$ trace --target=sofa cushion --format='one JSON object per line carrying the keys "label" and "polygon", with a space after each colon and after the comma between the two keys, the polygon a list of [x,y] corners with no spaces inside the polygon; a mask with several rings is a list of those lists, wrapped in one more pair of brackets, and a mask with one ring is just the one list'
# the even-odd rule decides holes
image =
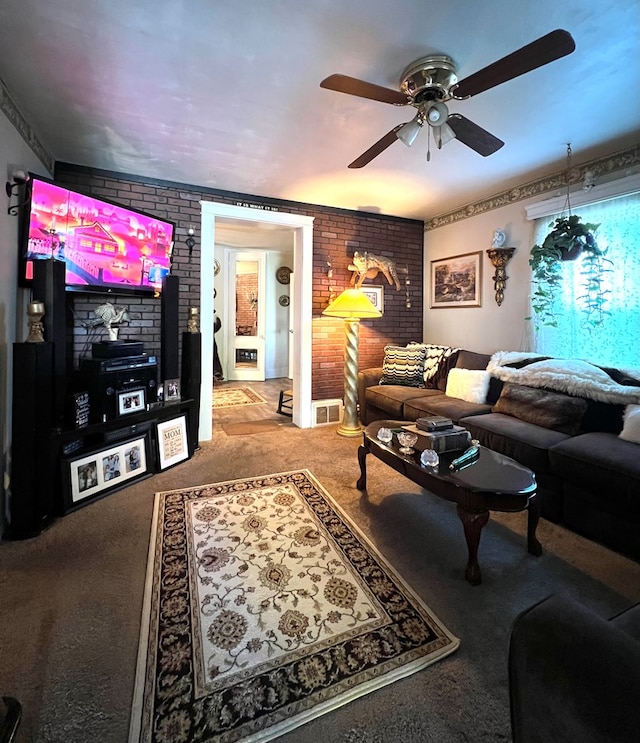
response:
{"label": "sofa cushion", "polygon": [[450,418],[456,424],[460,418],[484,414],[491,412],[491,406],[487,404],[472,403],[456,398],[450,397],[439,391],[429,391],[436,393],[429,396],[422,395],[407,399],[404,405],[404,414],[406,419],[413,420],[428,415],[439,415]]}
{"label": "sofa cushion", "polygon": [[424,387],[424,368],[426,353],[425,349],[421,347],[407,348],[389,345],[384,348],[384,355],[382,376],[380,380],[380,385],[398,385],[416,387]]}
{"label": "sofa cushion", "polygon": [[485,415],[478,415],[464,418],[458,422],[469,430],[474,438],[478,439],[481,444],[512,458],[538,473],[550,473],[549,449],[569,438],[566,434],[498,413],[490,413]]}
{"label": "sofa cushion", "polygon": [[449,366],[454,363],[459,349],[444,345],[412,342],[407,345],[407,348],[413,349],[418,348],[424,349],[425,353],[424,374],[424,385],[426,388],[439,389],[439,384],[442,378],[444,369],[448,370]]}
{"label": "sofa cushion", "polygon": [[567,482],[572,482],[584,490],[584,504],[593,506],[597,505],[602,509],[640,524],[640,445],[623,440],[614,434],[603,432],[593,432],[570,438],[553,446],[549,453],[552,470]]}
{"label": "sofa cushion", "polygon": [[[403,385],[378,385],[376,386],[368,387],[365,392],[365,402],[389,415],[390,418],[400,420],[405,419],[404,408],[405,402],[410,399],[415,398],[418,391],[415,388]],[[420,397],[438,396],[443,395],[438,390],[426,390],[424,389],[420,391]]]}
{"label": "sofa cushion", "polygon": [[449,371],[446,389],[446,395],[452,397],[461,399],[468,402],[477,403],[485,403],[489,387],[490,375],[486,370],[474,370],[459,368],[454,368]]}
{"label": "sofa cushion", "polygon": [[[626,406],[624,416],[623,428],[619,435],[621,439],[635,443],[640,445],[640,405],[631,404]],[[638,454],[640,457],[640,450]]]}
{"label": "sofa cushion", "polygon": [[456,363],[456,367],[460,368],[480,370],[485,370],[491,358],[491,355],[473,352],[462,348],[457,355]]}
{"label": "sofa cushion", "polygon": [[560,393],[548,391],[542,388],[534,388],[510,383],[506,383],[497,402],[492,408],[493,412],[505,414],[536,425],[571,435],[579,434],[582,419],[587,409],[587,404],[585,400]]}

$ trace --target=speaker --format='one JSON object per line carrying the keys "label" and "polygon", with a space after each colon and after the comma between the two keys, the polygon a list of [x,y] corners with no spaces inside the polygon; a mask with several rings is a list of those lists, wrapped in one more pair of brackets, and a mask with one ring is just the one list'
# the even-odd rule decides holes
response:
{"label": "speaker", "polygon": [[183,399],[194,399],[194,404],[190,412],[189,425],[189,439],[192,449],[198,448],[198,439],[201,381],[201,333],[183,332],[182,337],[182,361],[181,394]]}
{"label": "speaker", "polygon": [[179,375],[179,277],[172,275],[167,275],[163,280],[161,299],[161,345],[160,358],[162,379],[177,379]]}
{"label": "speaker", "polygon": [[9,507],[9,529],[6,535],[8,539],[25,539],[38,535],[55,519],[56,489],[59,479],[56,469],[57,458],[51,444],[51,432],[53,420],[53,384],[52,380],[54,344],[50,342],[36,343],[13,343],[12,453],[11,480],[11,495]]}
{"label": "speaker", "polygon": [[34,301],[42,301],[45,306],[45,314],[43,318],[44,334],[45,341],[53,343],[53,367],[52,371],[53,385],[53,420],[55,425],[62,426],[64,418],[64,409],[66,393],[67,363],[66,322],[65,263],[54,259],[33,261],[33,271],[32,296]]}

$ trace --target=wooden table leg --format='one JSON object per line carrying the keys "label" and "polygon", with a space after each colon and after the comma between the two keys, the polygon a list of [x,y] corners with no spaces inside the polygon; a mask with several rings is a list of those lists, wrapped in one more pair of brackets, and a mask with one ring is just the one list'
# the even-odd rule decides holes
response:
{"label": "wooden table leg", "polygon": [[479,585],[481,582],[481,573],[477,558],[478,550],[482,528],[485,526],[489,518],[489,511],[477,512],[470,512],[458,505],[457,510],[458,515],[463,525],[466,540],[468,549],[468,561],[465,573],[465,579],[472,585]]}
{"label": "wooden table leg", "polygon": [[358,459],[360,467],[360,477],[356,484],[356,488],[361,491],[366,490],[366,457],[368,453],[368,448],[363,445],[361,445],[358,450]]}
{"label": "wooden table leg", "polygon": [[540,501],[537,493],[528,502],[527,542],[528,552],[536,557],[542,555],[542,547],[536,536],[536,531],[540,515]]}

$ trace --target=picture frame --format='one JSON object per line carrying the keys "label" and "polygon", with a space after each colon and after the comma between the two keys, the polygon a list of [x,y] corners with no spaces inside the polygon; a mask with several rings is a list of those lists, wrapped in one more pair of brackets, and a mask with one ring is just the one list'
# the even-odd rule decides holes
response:
{"label": "picture frame", "polygon": [[163,397],[164,403],[179,402],[181,399],[180,379],[171,379],[169,380],[165,380],[163,384]]}
{"label": "picture frame", "polygon": [[135,389],[121,390],[117,392],[117,413],[119,417],[146,410],[146,392],[145,388],[141,387]]}
{"label": "picture frame", "polygon": [[100,448],[71,457],[62,460],[63,504],[65,512],[72,510],[87,501],[103,495],[151,473],[151,451],[149,433],[110,443]]}
{"label": "picture frame", "polygon": [[468,253],[434,260],[430,264],[430,308],[481,307],[482,267],[482,251]]}
{"label": "picture frame", "polygon": [[374,285],[363,285],[361,287],[361,291],[365,294],[375,307],[384,315],[384,288],[382,285],[378,286]]}
{"label": "picture frame", "polygon": [[187,433],[187,426],[186,415],[182,415],[177,417],[157,423],[156,427],[159,469],[164,470],[189,458],[189,451]]}

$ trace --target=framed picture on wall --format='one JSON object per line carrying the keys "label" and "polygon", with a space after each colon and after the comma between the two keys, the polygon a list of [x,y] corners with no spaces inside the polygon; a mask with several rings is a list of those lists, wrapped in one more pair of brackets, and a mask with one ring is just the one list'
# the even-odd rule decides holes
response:
{"label": "framed picture on wall", "polygon": [[482,267],[482,251],[481,251],[430,261],[430,308],[481,307]]}
{"label": "framed picture on wall", "polygon": [[361,285],[361,287],[361,291],[365,294],[375,307],[382,313],[384,313],[384,286]]}

